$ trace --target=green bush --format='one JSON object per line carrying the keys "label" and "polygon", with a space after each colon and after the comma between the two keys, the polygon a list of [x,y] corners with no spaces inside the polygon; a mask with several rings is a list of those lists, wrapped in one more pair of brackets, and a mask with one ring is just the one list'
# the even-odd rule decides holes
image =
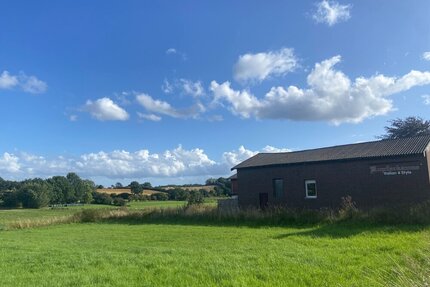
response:
{"label": "green bush", "polygon": [[194,190],[195,191],[191,191],[189,196],[187,204],[188,206],[196,204],[203,204],[204,202],[204,197],[202,193]]}
{"label": "green bush", "polygon": [[95,204],[111,205],[113,202],[113,200],[111,196],[107,194],[104,193],[94,192],[92,194],[93,199],[92,203]]}
{"label": "green bush", "polygon": [[118,206],[125,206],[127,203],[127,201],[120,197],[116,197],[118,198],[114,198],[113,201],[113,205]]}
{"label": "green bush", "polygon": [[161,193],[155,193],[151,195],[151,200],[165,201],[169,199],[169,195],[165,193],[159,192]]}

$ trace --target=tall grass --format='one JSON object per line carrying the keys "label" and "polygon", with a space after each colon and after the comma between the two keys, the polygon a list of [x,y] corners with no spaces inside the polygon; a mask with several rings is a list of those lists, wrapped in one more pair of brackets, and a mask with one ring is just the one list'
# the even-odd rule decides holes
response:
{"label": "tall grass", "polygon": [[362,224],[430,224],[430,202],[426,202],[412,206],[376,208],[364,211],[358,209],[350,198],[345,198],[339,210],[327,209],[312,210],[306,209],[294,209],[282,207],[274,207],[263,210],[253,208],[243,209],[233,208],[229,209],[208,205],[197,205],[169,207],[149,207],[142,209],[128,209],[124,207],[117,209],[85,209],[70,215],[49,217],[37,219],[24,219],[5,223],[3,229],[18,229],[52,225],[57,224],[78,223],[108,221],[118,221],[136,223],[203,223],[219,225],[271,225],[275,226],[298,225],[325,224],[344,222],[350,222]]}

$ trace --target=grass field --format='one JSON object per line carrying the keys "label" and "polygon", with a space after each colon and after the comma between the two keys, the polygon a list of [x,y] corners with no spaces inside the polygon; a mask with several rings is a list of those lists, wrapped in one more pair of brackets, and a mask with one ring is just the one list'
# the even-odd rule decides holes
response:
{"label": "grass field", "polygon": [[[293,226],[277,227],[237,225],[233,226],[179,222],[175,224],[158,220],[157,224],[114,221],[91,223],[76,223],[15,230],[0,231],[0,273],[2,286],[397,286],[425,286],[429,281],[427,253],[430,236],[430,228],[425,226],[384,226],[342,223],[307,226]],[[26,210],[21,213],[37,217],[49,216],[50,210]],[[0,222],[10,221],[14,211],[0,211]],[[145,208],[150,202],[143,202],[130,208]],[[51,210],[57,215],[66,211]],[[75,206],[66,212],[78,210]],[[170,204],[164,201],[161,206]]]}

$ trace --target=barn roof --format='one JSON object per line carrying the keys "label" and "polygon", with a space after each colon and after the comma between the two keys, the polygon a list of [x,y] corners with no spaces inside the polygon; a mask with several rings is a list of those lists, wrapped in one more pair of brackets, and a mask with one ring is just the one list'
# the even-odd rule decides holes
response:
{"label": "barn roof", "polygon": [[273,153],[260,153],[246,160],[232,168],[232,170],[242,168],[275,165],[279,165],[299,163],[356,159],[362,159],[380,157],[401,156],[405,155],[422,154],[428,148],[430,141],[430,136],[420,136],[416,137],[388,140],[383,140],[360,143],[343,145],[314,149],[293,152]]}

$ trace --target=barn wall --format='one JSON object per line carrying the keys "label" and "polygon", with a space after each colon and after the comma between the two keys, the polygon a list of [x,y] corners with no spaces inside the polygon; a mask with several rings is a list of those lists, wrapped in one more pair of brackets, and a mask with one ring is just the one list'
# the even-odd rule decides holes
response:
{"label": "barn wall", "polygon": [[[259,207],[259,193],[267,192],[269,196],[269,205],[281,205],[289,207],[305,207],[309,208],[338,207],[342,197],[350,195],[359,207],[366,208],[367,207],[412,202],[419,202],[430,198],[429,168],[430,163],[429,158],[421,155],[414,156],[367,160],[337,161],[280,166],[238,169],[239,203],[240,207],[254,206]],[[313,180],[317,182],[317,199],[305,198],[305,180]],[[284,182],[284,189],[283,198],[279,199],[274,198],[272,183],[274,178],[282,178]]]}

